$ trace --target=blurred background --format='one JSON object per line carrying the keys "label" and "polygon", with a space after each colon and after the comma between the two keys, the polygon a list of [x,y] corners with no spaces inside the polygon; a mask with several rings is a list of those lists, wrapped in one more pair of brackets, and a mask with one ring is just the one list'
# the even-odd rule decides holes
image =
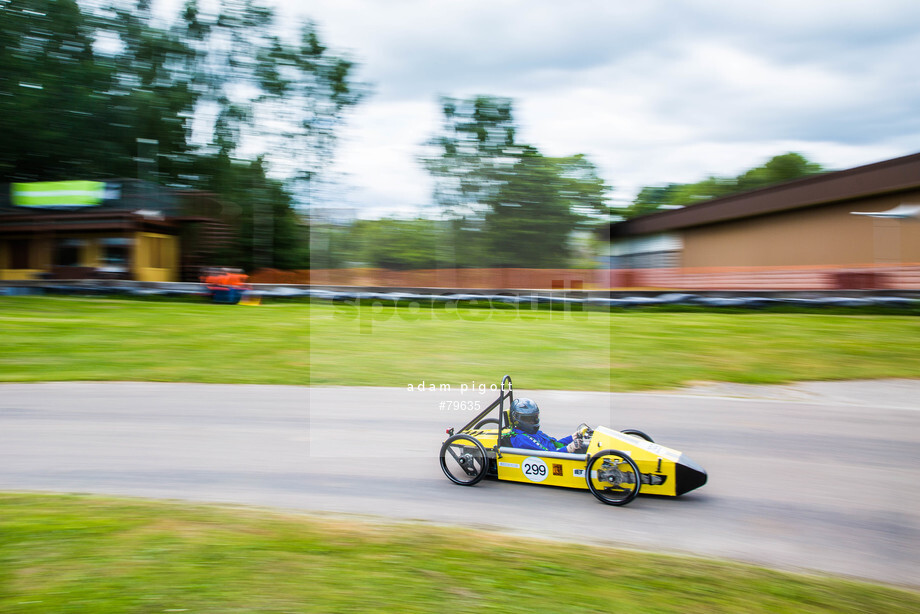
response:
{"label": "blurred background", "polygon": [[920,50],[911,2],[796,5],[784,2],[743,12],[724,3],[672,7],[653,2],[638,8],[584,6],[565,11],[551,3],[470,4],[444,9],[412,1],[385,8],[367,2],[261,3],[240,0],[194,1],[11,0],[3,2],[0,56],[0,280],[103,278],[159,282],[200,280],[210,266],[241,268],[257,283],[470,288],[917,289],[920,242],[918,165],[920,80],[911,58]]}
{"label": "blurred background", "polygon": [[[71,611],[95,600],[135,600],[112,611],[251,611],[319,599],[316,611],[443,610],[448,599],[507,610],[525,586],[571,599],[566,577],[578,583],[575,610],[623,609],[748,611],[761,592],[767,612],[832,601],[829,611],[917,611],[917,598],[818,582],[813,592],[742,581],[697,559],[685,564],[586,553],[591,542],[663,549],[916,585],[920,536],[917,451],[918,295],[920,284],[920,4],[913,0],[731,2],[727,0],[618,2],[363,0],[0,0],[0,382],[0,482],[4,489],[91,492],[317,510],[333,515],[334,525],[304,521],[284,526],[187,506],[25,494],[0,494],[0,543],[1,611]],[[559,489],[455,488],[438,473],[435,451],[446,430],[472,418],[449,410],[448,401],[489,403],[491,395],[462,393],[465,382],[497,384],[505,373],[543,406],[547,431],[562,437],[583,420],[651,431],[710,469],[713,483],[676,504],[652,498],[617,515]],[[342,514],[366,514],[552,537],[572,545],[507,546],[509,537],[459,537],[348,528]],[[707,309],[740,305],[723,291],[747,292],[756,315]],[[6,296],[88,289],[86,299]],[[802,380],[842,380],[833,386],[762,386]],[[717,301],[669,310],[698,291]],[[146,300],[111,300],[102,290],[130,290]],[[243,304],[239,309],[202,304],[203,281],[215,302]],[[789,293],[789,314],[766,292]]]}

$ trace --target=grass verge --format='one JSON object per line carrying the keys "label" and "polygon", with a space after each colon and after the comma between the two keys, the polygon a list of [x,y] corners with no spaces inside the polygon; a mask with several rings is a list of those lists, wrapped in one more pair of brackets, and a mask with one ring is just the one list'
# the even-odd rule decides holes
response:
{"label": "grass verge", "polygon": [[106,612],[462,612],[604,611],[674,613],[717,612],[883,612],[891,614],[920,611],[920,593],[828,577],[803,576],[743,565],[512,538],[495,534],[412,525],[382,525],[356,521],[211,506],[65,495],[0,494],[0,612],[33,613]]}
{"label": "grass verge", "polygon": [[512,373],[516,384],[529,389],[637,390],[674,388],[691,381],[723,381],[766,384],[803,380],[920,377],[920,318],[910,316],[756,313],[523,311],[516,309],[442,309],[274,303],[257,307],[58,297],[0,297],[0,381],[89,380],[185,381],[219,383],[406,386],[424,381],[457,384],[471,381],[497,383],[503,374]]}

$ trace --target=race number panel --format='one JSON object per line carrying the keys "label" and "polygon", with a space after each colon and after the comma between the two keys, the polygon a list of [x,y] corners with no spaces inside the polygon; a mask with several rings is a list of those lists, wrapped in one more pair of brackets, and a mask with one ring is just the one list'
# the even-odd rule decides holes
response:
{"label": "race number panel", "polygon": [[525,478],[533,482],[543,482],[551,472],[546,462],[542,459],[537,457],[528,457],[521,462],[521,470]]}

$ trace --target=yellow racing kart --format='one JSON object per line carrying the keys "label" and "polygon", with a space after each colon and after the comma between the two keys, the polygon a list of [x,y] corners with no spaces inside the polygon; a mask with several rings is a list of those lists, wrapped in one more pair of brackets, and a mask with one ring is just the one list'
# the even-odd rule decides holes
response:
{"label": "yellow racing kart", "polygon": [[[501,382],[499,397],[456,433],[453,428],[447,429],[448,438],[440,448],[440,465],[445,475],[457,485],[473,486],[487,476],[502,480],[590,490],[601,502],[611,505],[626,505],[639,494],[678,496],[705,485],[707,472],[681,452],[659,445],[643,432],[631,429],[619,431],[603,427],[592,429],[585,424],[578,428],[582,439],[588,442],[585,452],[573,453],[535,450],[510,447],[510,409],[513,396],[511,377],[506,375]],[[486,417],[496,409],[498,417]]]}

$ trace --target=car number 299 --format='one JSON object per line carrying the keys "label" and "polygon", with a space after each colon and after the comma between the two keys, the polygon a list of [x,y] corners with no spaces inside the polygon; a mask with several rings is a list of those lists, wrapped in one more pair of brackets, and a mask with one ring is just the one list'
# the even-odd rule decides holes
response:
{"label": "car number 299", "polygon": [[524,477],[533,482],[541,482],[545,480],[549,473],[547,465],[541,458],[535,457],[527,457],[521,464],[521,469],[524,475]]}

